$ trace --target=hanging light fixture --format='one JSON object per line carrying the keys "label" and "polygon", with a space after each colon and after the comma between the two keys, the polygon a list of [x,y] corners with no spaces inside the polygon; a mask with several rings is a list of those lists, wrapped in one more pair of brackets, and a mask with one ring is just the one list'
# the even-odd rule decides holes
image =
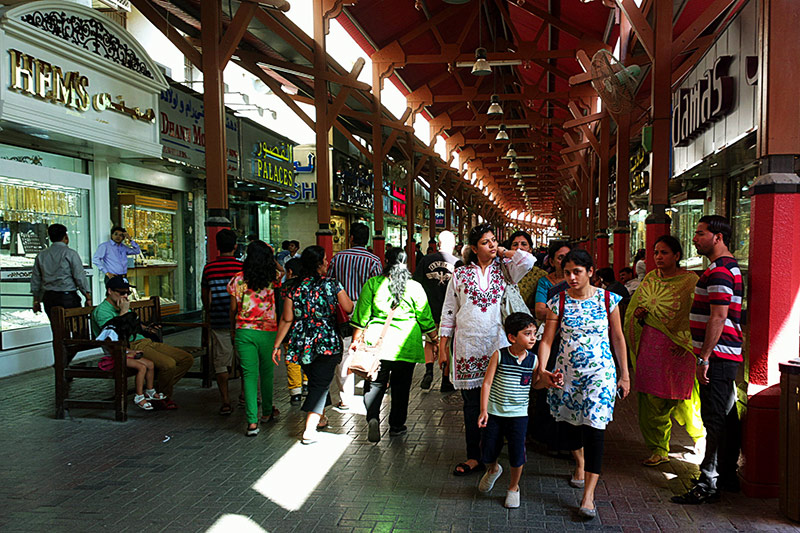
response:
{"label": "hanging light fixture", "polygon": [[516,162],[514,158],[512,158],[511,163],[510,163],[508,168],[511,170],[517,171],[519,169],[519,165]]}
{"label": "hanging light fixture", "polygon": [[477,76],[484,76],[488,75],[492,73],[492,69],[487,60],[487,52],[485,48],[480,47],[476,49],[475,54],[476,60],[472,68],[471,73]]}
{"label": "hanging light fixture", "polygon": [[513,178],[518,180],[521,181],[522,179],[522,174],[518,171],[514,173]]}
{"label": "hanging light fixture", "polygon": [[498,95],[494,94],[491,97],[491,103],[487,112],[487,115],[491,117],[497,117],[503,115],[503,110],[500,104]]}
{"label": "hanging light fixture", "polygon": [[507,134],[505,125],[500,124],[500,126],[497,134],[495,140],[500,141],[508,140],[509,138],[508,134]]}
{"label": "hanging light fixture", "polygon": [[509,144],[508,150],[506,154],[506,157],[511,158],[516,158],[517,154],[513,147],[513,144]]}

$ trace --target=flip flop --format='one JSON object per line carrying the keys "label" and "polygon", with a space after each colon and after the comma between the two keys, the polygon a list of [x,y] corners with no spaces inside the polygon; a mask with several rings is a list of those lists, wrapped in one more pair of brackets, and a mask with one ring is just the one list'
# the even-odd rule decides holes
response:
{"label": "flip flop", "polygon": [[[469,466],[467,463],[464,462],[457,464],[453,471],[453,475],[459,477],[468,475],[474,472],[481,472],[485,470],[485,464],[480,463],[474,467]],[[461,470],[458,469],[461,468]]]}
{"label": "flip flop", "polygon": [[222,405],[219,410],[219,414],[225,416],[232,414],[232,408],[231,404],[227,403],[229,404],[222,404]]}

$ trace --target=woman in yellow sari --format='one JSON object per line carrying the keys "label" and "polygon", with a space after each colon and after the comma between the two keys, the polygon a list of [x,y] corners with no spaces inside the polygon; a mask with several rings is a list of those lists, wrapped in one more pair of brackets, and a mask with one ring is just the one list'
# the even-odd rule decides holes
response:
{"label": "woman in yellow sari", "polygon": [[705,435],[700,414],[699,388],[695,375],[695,358],[692,354],[692,345],[689,324],[689,315],[698,276],[679,267],[677,262],[683,257],[682,248],[678,240],[668,234],[657,239],[654,249],[656,269],[647,274],[634,294],[627,310],[624,329],[635,374],[635,388],[639,394],[639,425],[646,444],[651,451],[651,456],[642,463],[646,466],[655,466],[669,461],[668,452],[673,418],[685,428],[695,443]]}

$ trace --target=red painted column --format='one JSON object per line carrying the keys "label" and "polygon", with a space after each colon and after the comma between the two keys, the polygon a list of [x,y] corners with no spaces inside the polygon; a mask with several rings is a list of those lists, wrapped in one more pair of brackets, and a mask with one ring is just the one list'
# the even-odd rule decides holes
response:
{"label": "red painted column", "polygon": [[749,328],[749,367],[748,410],[744,420],[742,450],[746,465],[741,471],[743,492],[749,496],[776,496],[778,491],[778,398],[775,385],[779,382],[779,363],[797,356],[800,345],[800,268],[800,178],[795,174],[794,162],[800,151],[800,132],[796,119],[800,112],[800,102],[796,96],[797,81],[800,77],[800,66],[795,59],[800,40],[796,30],[800,23],[800,3],[786,0],[762,0],[759,4],[759,100],[758,153],[760,160],[760,175],[752,188],[748,306]]}
{"label": "red painted column", "polygon": [[800,259],[800,178],[793,172],[794,156],[771,156],[761,160],[762,172],[766,166],[772,171],[761,175],[752,188],[750,251],[750,282],[748,300],[748,315],[750,319],[748,409],[743,426],[743,452],[745,460],[741,473],[743,491],[750,497],[776,497],[778,493],[778,454],[779,364],[797,356],[800,348],[800,270],[797,266]]}
{"label": "red painted column", "polygon": [[627,228],[617,228],[614,232],[613,255],[613,267],[617,278],[619,278],[619,273],[621,269],[629,266],[630,256],[629,258],[630,236],[630,230]]}
{"label": "red painted column", "polygon": [[629,227],[629,189],[630,179],[629,175],[630,169],[630,115],[619,116],[617,131],[617,152],[616,163],[617,167],[616,186],[617,191],[616,208],[616,219],[617,225],[614,232],[613,268],[618,279],[621,269],[629,265],[630,232]]}
{"label": "red painted column", "polygon": [[646,263],[648,272],[655,268],[654,255],[654,243],[662,235],[669,234],[670,218],[665,214],[669,203],[668,187],[670,176],[670,153],[672,50],[673,22],[673,2],[666,0],[657,0],[653,6],[655,22],[654,33],[654,60],[652,70],[652,86],[651,90],[653,134],[653,150],[649,200],[650,206],[650,213],[646,220]]}
{"label": "red painted column", "polygon": [[[328,83],[322,76],[317,76],[314,81],[315,126],[316,146],[317,196],[317,219],[319,228],[316,234],[318,245],[324,248],[329,260],[333,254],[333,248],[332,233],[330,229],[331,205],[331,181],[329,147],[329,134],[330,126],[327,120],[328,108]],[[326,37],[325,30],[323,0],[313,0],[313,51],[314,69],[318,72],[325,72],[327,68]]]}
{"label": "red painted column", "polygon": [[595,261],[598,268],[605,268],[609,266],[609,235],[606,233],[598,233],[595,238],[596,248]]}

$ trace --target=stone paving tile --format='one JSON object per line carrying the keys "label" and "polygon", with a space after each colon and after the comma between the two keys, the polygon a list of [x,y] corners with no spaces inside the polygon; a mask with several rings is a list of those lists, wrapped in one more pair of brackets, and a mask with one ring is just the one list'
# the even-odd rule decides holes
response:
{"label": "stone paving tile", "polygon": [[[719,504],[687,508],[670,504],[669,497],[683,491],[697,467],[679,458],[689,440],[683,429],[676,428],[671,462],[655,469],[643,469],[638,461],[647,454],[639,434],[634,400],[622,401],[607,434],[604,472],[597,490],[598,520],[583,523],[575,513],[581,492],[566,485],[572,464],[568,459],[553,457],[531,447],[521,484],[522,504],[518,510],[503,509],[504,477],[490,496],[477,493],[478,476],[456,478],[449,473],[463,457],[463,426],[459,395],[422,391],[417,386],[423,370],[418,367],[409,409],[408,436],[390,439],[384,418],[380,444],[368,443],[363,409],[328,413],[332,424],[318,445],[306,447],[296,443],[303,426],[302,412],[289,404],[284,365],[276,368],[276,404],[282,412],[277,423],[263,427],[258,438],[245,439],[243,408],[228,417],[219,417],[217,390],[200,388],[196,379],[178,384],[176,398],[182,408],[173,412],[143,412],[132,406],[128,423],[115,423],[111,412],[74,410],[66,421],[53,420],[52,369],[0,380],[0,448],[3,454],[0,483],[0,532],[136,531],[205,532],[219,526],[215,531],[323,532],[610,531],[620,532],[671,531],[800,531],[800,526],[779,516],[776,500],[751,500],[739,494],[725,494]],[[74,397],[111,394],[111,383],[84,379],[71,386]],[[328,456],[336,439],[346,439],[341,456],[329,458],[331,469],[317,473],[308,465]],[[274,467],[283,473],[270,478],[263,495],[257,484]],[[246,520],[252,529],[239,529],[229,520]],[[312,486],[302,482],[319,473],[319,482]],[[296,458],[296,464],[283,465],[286,453]],[[233,394],[239,393],[239,382],[232,382]],[[388,414],[388,396],[382,415]]]}

